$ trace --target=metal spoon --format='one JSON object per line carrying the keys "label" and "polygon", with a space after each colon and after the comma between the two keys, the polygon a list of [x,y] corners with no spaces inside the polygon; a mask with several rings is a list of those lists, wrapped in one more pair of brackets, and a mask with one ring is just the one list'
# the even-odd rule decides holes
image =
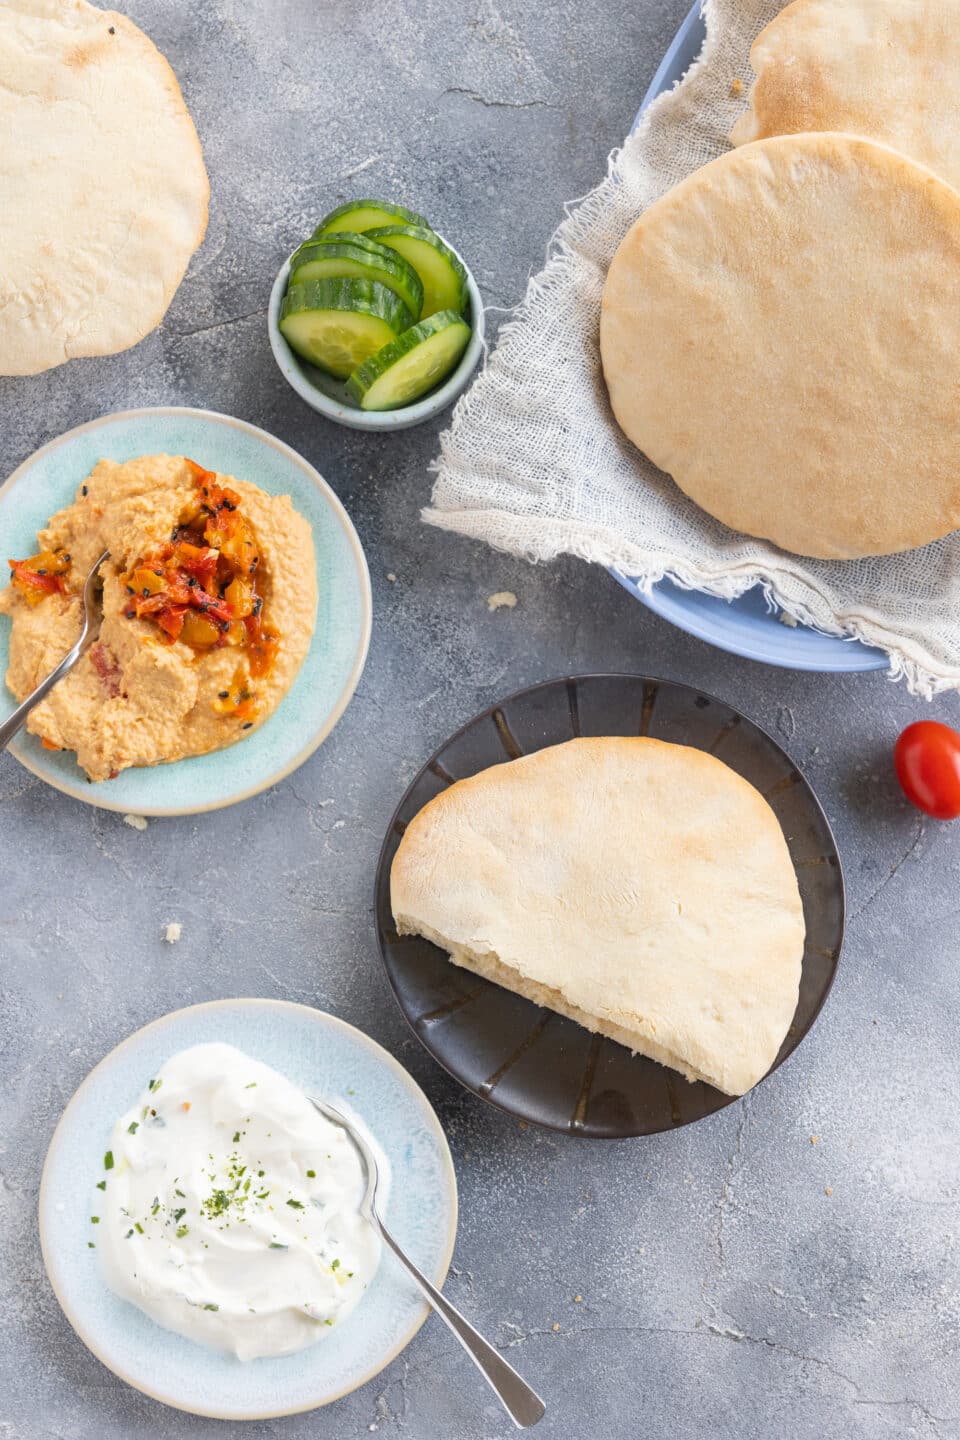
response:
{"label": "metal spoon", "polygon": [[522,1378],[423,1274],[404,1253],[385,1227],[376,1209],[376,1197],[379,1175],[376,1158],[363,1136],[344,1115],[328,1104],[309,1096],[310,1101],[321,1114],[345,1131],[359,1153],[364,1171],[365,1189],[359,1212],[379,1233],[383,1241],[406,1268],[427,1299],[459,1341],[491,1387],[518,1428],[530,1428],[543,1417],[546,1407],[542,1400]]}
{"label": "metal spoon", "polygon": [[55,668],[0,726],[0,751],[4,750],[25,721],[29,713],[74,666],[91,643],[96,624],[100,617],[100,591],[99,568],[109,557],[109,551],[104,551],[95,562],[85,580],[82,596],[84,615],[81,633],[74,645]]}

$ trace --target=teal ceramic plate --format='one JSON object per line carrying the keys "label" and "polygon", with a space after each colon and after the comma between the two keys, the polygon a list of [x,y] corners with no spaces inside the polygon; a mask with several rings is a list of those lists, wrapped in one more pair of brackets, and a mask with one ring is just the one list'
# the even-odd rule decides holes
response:
{"label": "teal ceramic plate", "polygon": [[[115,779],[93,785],[80,770],[72,752],[45,752],[38,737],[21,732],[8,748],[34,774],[74,798],[109,810],[144,815],[183,815],[216,809],[249,797],[280,781],[303,763],[329,733],[348,704],[362,673],[370,636],[372,607],[369,575],[359,539],[341,502],[315,469],[287,445],[254,426],[226,415],[186,408],[162,407],[119,412],[81,426],[46,444],[20,466],[0,488],[0,560],[35,553],[37,531],[51,515],[72,501],[78,486],[101,457],[122,461],[138,456],[162,453],[186,455],[208,468],[248,480],[269,493],[288,495],[313,528],[319,596],[316,624],[310,649],[292,688],[274,714],[248,738],[224,750],[155,767],[127,770]],[[0,677],[8,666],[9,623],[0,618]],[[5,686],[0,686],[0,721],[12,712],[15,700]]]}
{"label": "teal ceramic plate", "polygon": [[207,1041],[227,1042],[269,1064],[305,1089],[353,1112],[365,1123],[389,1161],[390,1185],[384,1219],[410,1258],[439,1286],[443,1284],[453,1249],[457,1217],[456,1181],[446,1140],[426,1097],[399,1063],[367,1036],[337,1018],[301,1005],[262,999],[235,999],[194,1006],[165,1016],[133,1034],[96,1066],[70,1101],[50,1143],[41,1183],[39,1209],[40,1240],[47,1273],[61,1306],[78,1336],[97,1358],[124,1381],[165,1404],[200,1415],[233,1420],[266,1418],[309,1410],[340,1398],[373,1378],[410,1342],[429,1312],[417,1289],[385,1249],[372,1285],[349,1317],[313,1346],[289,1356],[243,1363],[165,1330],[105,1287],[91,1241],[90,1206],[112,1122],[132,1101],[162,1062],[183,1048]]}

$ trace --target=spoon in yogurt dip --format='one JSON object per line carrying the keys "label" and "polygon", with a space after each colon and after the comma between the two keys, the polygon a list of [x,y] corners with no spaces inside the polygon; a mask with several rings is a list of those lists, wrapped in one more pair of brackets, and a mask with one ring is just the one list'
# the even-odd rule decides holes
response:
{"label": "spoon in yogurt dip", "polygon": [[101,585],[99,574],[100,568],[109,557],[109,551],[104,551],[94,563],[86,578],[82,592],[83,622],[80,634],[75,643],[55,668],[39,684],[0,726],[0,751],[5,750],[9,742],[25,722],[30,712],[76,664],[93,640],[99,624]]}
{"label": "spoon in yogurt dip", "polygon": [[406,1255],[383,1224],[376,1207],[379,1170],[376,1156],[361,1132],[338,1110],[312,1096],[307,1096],[314,1107],[328,1120],[346,1133],[359,1155],[364,1173],[365,1187],[358,1211],[377,1232],[384,1243],[405,1267],[421,1291],[461,1344],[499,1399],[517,1428],[530,1428],[542,1418],[546,1408],[544,1402],[502,1356],[467,1320],[462,1314],[420,1271]]}

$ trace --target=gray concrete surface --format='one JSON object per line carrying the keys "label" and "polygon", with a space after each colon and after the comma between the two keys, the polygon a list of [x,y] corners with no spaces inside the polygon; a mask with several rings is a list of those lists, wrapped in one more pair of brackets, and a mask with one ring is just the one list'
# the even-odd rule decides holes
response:
{"label": "gray concrete surface", "polygon": [[[232,1433],[290,1440],[503,1440],[512,1432],[441,1326],[433,1321],[377,1381],[326,1411],[244,1428],[172,1413],[125,1387],[89,1355],[64,1321],[43,1274],[35,1227],[36,1188],[46,1146],[62,1107],[90,1067],[134,1028],[174,1007],[224,995],[282,996],[328,1008],[366,1030],[405,1062],[436,1106],[453,1145],[463,1208],[450,1291],[549,1399],[543,1440],[789,1440],[960,1437],[960,1236],[958,883],[960,828],[923,823],[899,798],[888,759],[897,730],[920,713],[956,717],[953,698],[927,708],[881,676],[832,678],[775,671],[723,655],[670,629],[605,576],[573,561],[538,570],[419,525],[437,428],[365,439],[321,422],[286,387],[270,360],[263,309],[278,262],[326,208],[359,191],[391,194],[427,212],[469,256],[490,305],[516,301],[564,204],[595,182],[685,9],[687,0],[367,0],[133,1],[130,11],[172,59],[198,123],[214,188],[209,236],[161,329],[131,353],[0,385],[3,474],[49,437],[109,410],[150,403],[197,404],[245,417],[284,438],[320,467],[352,512],[369,556],[375,595],[374,643],[356,699],[331,739],[292,779],[250,803],[203,818],[152,822],[144,833],[45,788],[8,757],[0,757],[0,1436],[5,1440],[195,1439]],[[397,796],[428,752],[471,713],[512,689],[565,670],[640,669],[692,682],[723,695],[779,734],[820,792],[845,856],[851,918],[840,977],[821,1021],[792,1061],[748,1099],[695,1128],[642,1143],[578,1143],[523,1128],[459,1090],[409,1036],[381,973],[371,926],[371,882],[380,838]],[[485,597],[503,588],[518,594],[516,610],[488,613]],[[160,940],[168,919],[184,923],[178,946]]]}

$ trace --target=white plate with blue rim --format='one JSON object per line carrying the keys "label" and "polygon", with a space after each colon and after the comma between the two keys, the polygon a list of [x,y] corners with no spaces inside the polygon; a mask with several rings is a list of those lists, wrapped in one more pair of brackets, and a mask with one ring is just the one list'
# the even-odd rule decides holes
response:
{"label": "white plate with blue rim", "polygon": [[292,1355],[242,1362],[161,1328],[145,1314],[109,1291],[100,1270],[90,1209],[113,1122],[138,1098],[148,1077],[176,1052],[208,1040],[228,1043],[271,1066],[307,1092],[345,1107],[361,1120],[387,1159],[391,1181],[384,1219],[407,1254],[438,1287],[443,1285],[453,1250],[457,1220],[456,1180],[445,1135],[426,1097],[401,1065],[369,1037],[337,1018],[302,1005],[265,999],[231,999],[193,1006],[161,1017],[126,1039],[91,1071],[67,1106],[50,1143],[40,1188],[39,1213],[40,1242],[48,1277],[66,1317],[87,1348],[123,1381],[164,1404],[199,1415],[235,1421],[261,1419],[302,1412],[330,1403],[371,1380],[408,1345],[428,1315],[428,1305],[385,1248],[375,1277],[355,1309],[315,1344]]}
{"label": "white plate with blue rim", "polygon": [[[243,800],[279,782],[304,762],[331,731],[354,693],[366,659],[372,623],[371,587],[365,557],[353,524],[337,496],[318,472],[289,446],[255,426],[229,416],[192,408],[157,407],[118,412],[72,429],[33,453],[0,487],[0,558],[35,554],[37,532],[53,514],[72,502],[79,487],[101,457],[119,461],[152,454],[185,455],[212,470],[248,480],[270,494],[287,494],[312,527],[317,572],[318,608],[310,649],[289,693],[270,717],[248,737],[224,749],[148,768],[130,768],[111,780],[92,784],[77,765],[74,753],[44,750],[39,738],[22,730],[8,748],[30,772],[72,797],[108,810],[152,816],[184,815],[212,810]],[[0,676],[9,664],[9,624],[0,616]],[[0,722],[16,708],[12,693],[0,684]]]}
{"label": "white plate with blue rim", "polygon": [[[888,668],[889,660],[883,652],[854,640],[826,634],[805,625],[781,622],[779,608],[768,603],[759,585],[732,601],[685,588],[666,578],[647,590],[636,579],[611,568],[614,578],[645,605],[684,631],[733,654],[786,668],[831,673],[872,671]],[[645,110],[659,94],[675,85],[698,57],[706,34],[706,25],[701,13],[701,0],[696,0],[663,57],[643,99],[632,129],[636,129]]]}

